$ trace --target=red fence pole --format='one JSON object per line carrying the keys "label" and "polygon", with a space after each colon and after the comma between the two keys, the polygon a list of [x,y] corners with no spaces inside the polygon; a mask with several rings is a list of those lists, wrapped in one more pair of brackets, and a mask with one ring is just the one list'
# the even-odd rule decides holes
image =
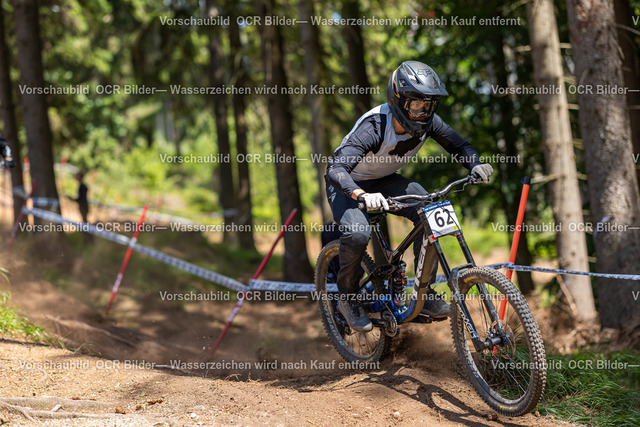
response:
{"label": "red fence pole", "polygon": [[38,181],[37,179],[34,179],[32,183],[32,187],[30,192],[25,199],[22,209],[21,209],[17,219],[12,230],[11,234],[4,251],[3,255],[6,256],[9,251],[12,244],[14,240],[20,223],[24,215],[23,211],[26,206],[28,201],[33,195],[37,185]]}
{"label": "red fence pole", "polygon": [[[515,263],[516,255],[522,228],[530,184],[530,177],[526,176],[522,179],[523,187],[517,216],[515,230],[512,242],[509,260],[510,263]],[[506,300],[503,294],[502,297],[499,308],[499,319],[503,319],[506,306]],[[513,270],[507,270],[507,277],[510,281],[513,274]]]}
{"label": "red fence pole", "polygon": [[133,249],[137,241],[138,236],[142,227],[144,219],[146,215],[148,209],[148,205],[145,205],[133,237],[131,240],[121,267],[114,284],[111,296],[105,311],[105,317],[107,317],[114,301],[127,266]]}
{"label": "red fence pole", "polygon": [[[208,360],[212,357],[221,343],[222,339],[223,339],[244,302],[249,290],[243,292],[239,300],[233,310],[228,320],[213,346],[208,356]],[[266,266],[277,244],[284,234],[287,228],[291,223],[298,209],[293,209],[290,214],[276,239],[273,244],[270,250],[264,258],[252,278],[253,281],[258,278]]]}

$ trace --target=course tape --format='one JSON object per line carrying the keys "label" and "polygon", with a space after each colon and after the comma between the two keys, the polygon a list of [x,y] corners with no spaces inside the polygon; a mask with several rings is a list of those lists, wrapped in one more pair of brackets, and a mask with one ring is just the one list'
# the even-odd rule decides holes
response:
{"label": "course tape", "polygon": [[[580,275],[626,280],[640,280],[640,275],[609,274],[605,273],[596,273],[538,267],[518,265],[506,262],[508,263],[502,263],[486,265],[485,267],[497,269],[506,268],[516,271],[520,271],[539,272],[557,274]],[[293,283],[276,281],[260,280],[250,280],[249,287],[250,290],[260,290],[290,292],[308,293],[316,291],[315,285],[310,283]],[[433,285],[447,283],[446,277],[442,274],[438,274]],[[328,292],[337,292],[337,285],[329,284],[327,288]],[[408,286],[413,286],[415,278],[408,278]]]}
{"label": "course tape", "polygon": [[[195,265],[178,258],[136,243],[133,247],[133,250],[194,275],[229,289],[236,291],[264,290],[271,291],[309,293],[315,291],[315,285],[311,283],[298,283],[263,280],[251,280],[248,287],[238,281]],[[130,237],[99,229],[90,224],[80,223],[66,219],[58,214],[36,208],[31,209],[23,208],[23,212],[50,221],[61,224],[69,224],[75,226],[77,229],[123,245],[130,245]],[[517,271],[541,272],[555,274],[580,275],[626,280],[640,280],[640,275],[611,274],[605,273],[596,273],[518,265],[506,262],[485,266],[496,269],[506,268]],[[447,283],[444,275],[438,274],[434,284]],[[329,283],[328,292],[337,292],[337,286]],[[414,278],[409,278],[407,286],[413,286]]]}
{"label": "course tape", "polygon": [[[58,200],[54,198],[38,197],[33,197],[31,198],[33,206],[50,207],[57,207],[61,205]],[[25,190],[23,186],[13,187],[13,194],[23,199],[27,198],[28,194]]]}
{"label": "course tape", "polygon": [[625,280],[640,280],[640,275],[615,274],[605,273],[595,273],[578,271],[557,269],[519,265],[517,265],[510,263],[503,263],[499,264],[486,265],[494,269],[507,268],[516,271],[540,272],[556,274],[579,275]]}
{"label": "course tape", "polygon": [[162,262],[204,279],[212,282],[229,289],[239,292],[244,292],[247,288],[244,284],[228,277],[211,271],[195,265],[183,260],[145,246],[136,244],[133,248],[133,250],[158,260]]}
{"label": "course tape", "polygon": [[33,205],[33,206],[50,207],[59,207],[60,205],[59,201],[55,199],[51,198],[39,197],[33,197],[31,198]]}
{"label": "course tape", "polygon": [[[316,291],[315,284],[309,283],[296,283],[254,279],[250,281],[248,290],[253,291],[259,290],[288,292],[309,293]],[[337,286],[334,284],[327,284],[327,292],[337,292]]]}
{"label": "course tape", "polygon": [[[147,215],[147,218],[170,223],[174,223],[190,225],[195,223],[194,221],[186,218],[170,214],[156,212],[152,212]],[[121,205],[111,205],[102,203],[98,201],[88,200],[89,204],[122,212],[133,213],[141,213],[143,208]],[[60,206],[59,200],[54,198],[36,197],[32,197],[33,206],[45,207]],[[13,187],[13,194],[24,199],[26,198],[28,194],[22,186]]]}
{"label": "course tape", "polygon": [[[315,284],[309,283],[297,283],[263,280],[251,280],[249,284],[249,290],[257,290],[274,291],[287,292],[310,293],[316,291]],[[436,280],[433,285],[446,283],[446,277],[442,274],[437,275]],[[327,284],[327,292],[338,292],[337,285],[333,284]],[[415,279],[413,278],[408,278],[407,286],[413,287]]]}
{"label": "course tape", "polygon": [[[135,243],[133,250],[194,275],[217,284],[224,287],[239,292],[248,289],[244,284],[228,277],[195,265],[178,258],[139,244]],[[94,225],[72,221],[65,218],[58,214],[44,210],[36,208],[31,209],[23,208],[23,212],[58,224],[70,224],[80,230],[114,242],[123,245],[129,245],[132,239],[126,236],[96,228]]]}
{"label": "course tape", "polygon": [[[171,214],[167,214],[158,212],[152,212],[148,213],[147,218],[161,221],[170,223],[189,224],[187,225],[195,224],[195,221],[182,217]],[[122,205],[116,205],[106,204],[99,201],[89,200],[89,204],[91,204],[102,208],[114,210],[119,212],[134,213],[141,213],[143,208],[130,206]]]}

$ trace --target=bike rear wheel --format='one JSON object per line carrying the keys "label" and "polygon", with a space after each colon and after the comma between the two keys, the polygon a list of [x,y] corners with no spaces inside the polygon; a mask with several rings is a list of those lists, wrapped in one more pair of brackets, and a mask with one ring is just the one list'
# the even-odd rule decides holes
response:
{"label": "bike rear wheel", "polygon": [[[499,413],[509,416],[521,416],[533,410],[542,397],[546,380],[546,359],[542,340],[537,324],[524,297],[506,277],[497,271],[489,268],[476,267],[465,271],[460,275],[458,284],[473,323],[482,342],[490,338],[502,337],[502,343],[479,352],[475,350],[471,336],[466,327],[463,315],[457,302],[452,305],[451,327],[455,348],[465,371],[476,391],[487,404]],[[498,311],[503,295],[506,299],[506,309],[501,323],[503,327],[501,332],[498,322],[492,321],[486,301],[491,300]],[[488,293],[483,293],[481,287],[484,283]]]}
{"label": "bike rear wheel", "polygon": [[[386,355],[391,345],[392,337],[388,336],[381,328],[375,327],[370,331],[365,333],[355,331],[351,329],[337,308],[338,294],[334,292],[328,292],[328,286],[335,285],[339,267],[338,259],[339,249],[339,241],[336,240],[327,244],[321,251],[318,257],[315,272],[315,283],[321,317],[325,329],[338,353],[348,362],[354,364],[369,364],[378,362]],[[375,264],[369,255],[365,253],[361,266],[364,274],[368,274],[375,268]],[[380,281],[374,280],[372,295],[385,293],[384,284]],[[366,313],[371,317],[380,318],[380,313]],[[360,292],[366,292],[365,288]]]}

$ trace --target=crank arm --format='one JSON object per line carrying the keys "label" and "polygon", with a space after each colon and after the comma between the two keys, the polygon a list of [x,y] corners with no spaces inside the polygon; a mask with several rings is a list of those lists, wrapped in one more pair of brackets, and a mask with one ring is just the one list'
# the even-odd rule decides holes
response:
{"label": "crank arm", "polygon": [[375,327],[382,328],[387,328],[391,326],[390,322],[383,320],[385,319],[377,318],[370,318],[370,322],[371,321],[373,326]]}

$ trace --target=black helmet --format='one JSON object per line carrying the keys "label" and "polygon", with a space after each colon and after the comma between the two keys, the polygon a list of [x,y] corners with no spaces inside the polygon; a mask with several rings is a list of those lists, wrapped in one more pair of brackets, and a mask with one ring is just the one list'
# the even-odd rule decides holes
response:
{"label": "black helmet", "polygon": [[[447,96],[448,92],[433,69],[426,64],[416,61],[405,61],[394,71],[388,83],[387,100],[393,115],[403,128],[413,136],[422,136],[430,124],[433,116],[438,106],[440,96]],[[419,109],[411,108],[412,101],[419,101],[413,105],[420,105]]]}

